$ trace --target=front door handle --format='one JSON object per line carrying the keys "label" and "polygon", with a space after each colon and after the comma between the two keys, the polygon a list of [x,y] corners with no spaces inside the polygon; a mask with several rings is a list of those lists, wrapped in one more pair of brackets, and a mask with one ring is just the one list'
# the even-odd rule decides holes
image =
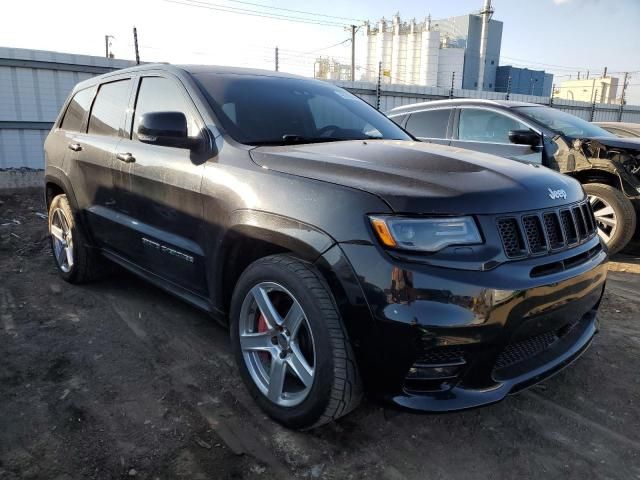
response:
{"label": "front door handle", "polygon": [[128,153],[117,153],[116,156],[117,159],[126,163],[131,163],[135,162],[135,158],[132,154],[127,152]]}
{"label": "front door handle", "polygon": [[68,146],[69,149],[73,151],[77,152],[82,150],[82,146],[78,143],[69,143]]}

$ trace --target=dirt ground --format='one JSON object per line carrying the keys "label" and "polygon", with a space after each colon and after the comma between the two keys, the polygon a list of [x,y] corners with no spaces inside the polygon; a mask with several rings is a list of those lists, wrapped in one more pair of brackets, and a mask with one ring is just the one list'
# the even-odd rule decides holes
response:
{"label": "dirt ground", "polygon": [[337,422],[307,433],[290,432],[267,419],[251,401],[239,378],[231,356],[227,332],[206,315],[123,271],[88,286],[69,286],[58,277],[50,254],[39,194],[0,195],[0,479],[37,478],[42,479],[111,478],[172,479],[320,478],[325,479],[429,479],[576,478],[640,479],[640,258],[631,256],[615,259],[600,316],[602,329],[591,348],[576,364],[544,383],[493,406],[456,414],[422,415],[403,413],[366,400],[356,412]]}

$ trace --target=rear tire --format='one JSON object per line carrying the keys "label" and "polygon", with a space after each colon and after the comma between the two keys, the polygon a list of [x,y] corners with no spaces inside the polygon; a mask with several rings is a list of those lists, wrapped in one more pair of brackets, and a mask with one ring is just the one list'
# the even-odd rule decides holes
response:
{"label": "rear tire", "polygon": [[[231,336],[235,357],[244,382],[257,403],[270,417],[289,428],[308,429],[330,422],[350,412],[359,404],[362,394],[362,387],[354,356],[331,291],[312,265],[288,255],[274,255],[257,260],[244,271],[236,285],[231,302]],[[284,373],[278,374],[283,363]],[[300,318],[294,328],[294,318]],[[305,365],[302,370],[295,365]],[[259,337],[265,337],[255,344]]]}
{"label": "rear tire", "polygon": [[595,215],[598,228],[598,232],[608,246],[609,252],[612,255],[623,249],[630,241],[636,231],[636,213],[632,203],[621,191],[614,187],[604,184],[593,183],[583,185],[584,189],[588,196]]}
{"label": "rear tire", "polygon": [[89,247],[85,236],[79,227],[66,195],[60,194],[53,198],[50,204],[48,218],[49,233],[54,260],[60,274],[65,281],[78,284],[88,282],[96,278],[103,269],[103,258],[94,250]]}

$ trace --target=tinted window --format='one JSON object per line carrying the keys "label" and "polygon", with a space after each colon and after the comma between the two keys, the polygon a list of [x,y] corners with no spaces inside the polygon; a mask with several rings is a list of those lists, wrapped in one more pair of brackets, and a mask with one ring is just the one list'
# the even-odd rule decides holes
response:
{"label": "tinted window", "polygon": [[437,109],[422,112],[412,113],[407,122],[406,129],[414,135],[418,137],[444,139],[446,138],[447,128],[451,109]]}
{"label": "tinted window", "polygon": [[526,125],[514,119],[494,111],[479,109],[468,109],[461,109],[459,124],[458,139],[465,140],[501,143],[510,143],[509,134],[509,130],[530,129]]}
{"label": "tinted window", "polygon": [[193,136],[196,134],[197,130],[190,107],[181,87],[169,79],[158,77],[146,77],[141,80],[137,98],[133,124],[133,134],[132,138],[137,139],[137,130],[141,116],[150,112],[179,112],[184,113],[187,119],[188,135]]}
{"label": "tinted window", "polygon": [[89,88],[84,90],[80,91],[75,94],[70,102],[62,122],[61,128],[70,131],[80,131],[85,115],[89,109],[93,94],[94,88]]}
{"label": "tinted window", "polygon": [[528,117],[554,131],[570,137],[591,137],[602,136],[611,137],[615,135],[594,124],[590,123],[575,116],[552,108],[541,106],[526,106],[524,107],[517,107],[513,109],[527,117]]}
{"label": "tinted window", "polygon": [[101,85],[91,111],[91,116],[89,122],[89,133],[100,135],[118,136],[119,132],[123,125],[125,114],[128,104],[131,85],[131,80],[123,80]]}
{"label": "tinted window", "polygon": [[344,90],[323,82],[301,79],[264,76],[201,73],[195,75],[207,95],[211,105],[226,131],[237,141],[247,144],[282,144],[291,142],[305,143],[375,138],[400,139],[411,139],[400,128],[385,116],[363,101]]}

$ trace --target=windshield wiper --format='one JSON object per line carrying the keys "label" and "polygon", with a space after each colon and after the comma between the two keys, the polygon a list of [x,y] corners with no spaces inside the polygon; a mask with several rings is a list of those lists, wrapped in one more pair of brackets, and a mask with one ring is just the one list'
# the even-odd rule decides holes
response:
{"label": "windshield wiper", "polygon": [[313,143],[328,142],[349,140],[351,139],[336,137],[306,137],[301,135],[293,134],[286,134],[282,136],[282,141],[284,144],[295,143]]}
{"label": "windshield wiper", "polygon": [[382,139],[382,137],[377,137],[366,135],[357,138],[351,137],[310,137],[294,134],[284,134],[281,140],[260,140],[249,142],[249,144],[256,146],[274,146],[296,144],[324,143],[331,142],[378,139]]}

